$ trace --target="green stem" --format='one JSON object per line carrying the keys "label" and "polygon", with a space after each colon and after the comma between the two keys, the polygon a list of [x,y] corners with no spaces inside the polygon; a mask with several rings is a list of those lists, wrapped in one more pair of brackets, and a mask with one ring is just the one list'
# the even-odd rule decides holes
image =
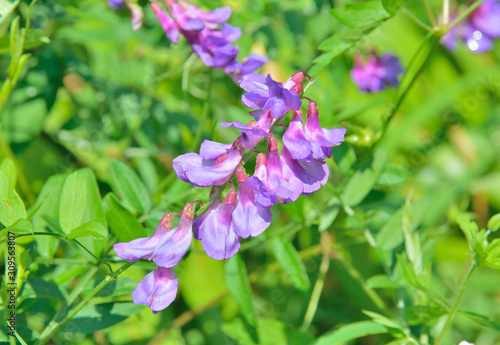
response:
{"label": "green stem", "polygon": [[112,272],[113,274],[112,266],[111,268],[110,264],[105,262],[92,253],[90,250],[85,247],[85,246],[75,239],[73,239],[74,242],[82,248],[94,258],[99,262],[107,266],[111,274]]}
{"label": "green stem", "polygon": [[455,19],[447,28],[446,32],[448,32],[450,30],[463,20],[479,6],[484,0],[478,0],[475,2],[470,6]]}
{"label": "green stem", "polygon": [[443,341],[445,334],[447,330],[450,326],[457,311],[463,294],[474,272],[479,265],[480,261],[479,260],[473,262],[462,282],[459,292],[457,296],[444,326],[438,339],[433,345],[439,345]]}
{"label": "green stem", "polygon": [[117,270],[111,274],[110,274],[85,297],[74,309],[70,311],[66,317],[60,322],[57,322],[43,332],[46,336],[41,336],[39,340],[34,345],[45,345],[58,331],[80,311],[94,296],[106,286],[116,280],[117,276],[134,264],[133,262],[127,262]]}
{"label": "green stem", "polygon": [[402,9],[401,7],[401,11],[407,15],[418,25],[427,31],[432,31],[433,29],[422,21],[413,13],[409,10],[408,9],[403,7]]}
{"label": "green stem", "polygon": [[432,27],[436,27],[437,26],[437,22],[435,18],[434,14],[430,5],[428,1],[429,0],[424,0],[424,4]]}
{"label": "green stem", "polygon": [[[432,55],[433,50],[437,46],[439,39],[430,32],[426,37],[412,58],[408,67],[407,71],[403,77],[394,97],[393,101],[389,106],[383,126],[381,135],[377,140],[375,144],[376,145],[381,142],[387,131],[387,128],[390,122],[398,110],[406,96],[428,63]],[[420,56],[428,41],[431,41],[429,51],[416,71],[407,84],[406,81],[418,60],[417,57]]]}
{"label": "green stem", "polygon": [[371,288],[367,285],[365,280],[357,269],[345,258],[337,256],[336,258],[339,263],[343,266],[351,277],[358,282],[363,290],[366,294],[372,301],[385,315],[390,316],[391,314],[386,305],[382,299],[375,290]]}
{"label": "green stem", "polygon": [[303,322],[300,328],[303,331],[307,331],[311,324],[316,313],[318,305],[324,285],[326,274],[329,268],[331,260],[329,254],[325,253],[322,258],[319,271],[318,277],[315,283],[307,309],[304,318]]}
{"label": "green stem", "polygon": [[209,80],[207,89],[207,93],[202,112],[201,121],[200,119],[199,125],[191,146],[188,151],[191,152],[195,150],[200,145],[200,141],[203,133],[204,125],[209,115],[211,106],[210,107],[211,92],[213,80],[213,71],[214,70],[210,69],[209,76]]}

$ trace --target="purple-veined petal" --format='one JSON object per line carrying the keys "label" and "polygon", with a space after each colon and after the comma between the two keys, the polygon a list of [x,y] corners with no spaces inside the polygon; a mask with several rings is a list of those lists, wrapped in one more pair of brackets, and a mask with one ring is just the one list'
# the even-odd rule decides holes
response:
{"label": "purple-veined petal", "polygon": [[279,118],[280,117],[287,112],[287,107],[285,103],[283,100],[276,97],[272,97],[268,99],[263,108],[264,112],[269,110],[271,111],[271,115],[275,118]]}
{"label": "purple-veined petal", "polygon": [[267,98],[269,97],[269,90],[267,86],[265,84],[257,82],[251,81],[241,81],[240,83],[240,87],[246,91],[252,93],[258,94],[260,96]]}
{"label": "purple-veined petal", "polygon": [[266,104],[267,98],[263,97],[258,94],[254,93],[247,93],[242,96],[242,103],[247,107],[253,109],[257,109],[261,108]]}

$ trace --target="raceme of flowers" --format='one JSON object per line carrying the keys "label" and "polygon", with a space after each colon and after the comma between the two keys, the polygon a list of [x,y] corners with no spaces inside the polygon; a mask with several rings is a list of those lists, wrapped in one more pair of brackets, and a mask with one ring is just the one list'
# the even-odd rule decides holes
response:
{"label": "raceme of flowers", "polygon": [[[142,259],[153,261],[158,267],[142,280],[132,294],[134,302],[148,305],[155,313],[167,307],[175,298],[178,282],[173,269],[189,249],[193,238],[200,240],[204,250],[211,258],[219,260],[231,258],[240,249],[240,239],[258,236],[268,228],[272,220],[271,207],[278,203],[285,204],[295,201],[301,195],[308,195],[317,190],[328,181],[329,169],[325,159],[332,157],[332,147],[339,145],[344,140],[345,128],[327,129],[320,127],[317,103],[308,99],[305,121],[301,108],[303,88],[302,83],[306,76],[303,72],[297,72],[283,84],[275,81],[268,75],[264,83],[246,80],[240,81],[240,86],[248,92],[242,96],[242,103],[252,109],[250,114],[255,118],[245,125],[237,121],[220,124],[224,127],[233,127],[242,131],[234,142],[227,144],[206,140],[201,144],[200,153],[187,153],[173,159],[173,167],[179,179],[198,187],[212,188],[211,195],[219,194],[208,207],[205,213],[194,219],[194,202],[187,203],[180,216],[179,226],[172,230],[174,214],[166,214],[152,237],[137,239],[127,243],[118,243],[113,248],[120,258],[132,262]],[[267,142],[266,152],[257,152],[255,171],[249,176],[244,166],[246,150],[252,155],[261,142]],[[279,126],[286,127],[280,145],[273,131]],[[221,193],[229,184],[230,188],[224,198]],[[287,126],[283,124],[291,111],[291,118]]]}
{"label": "raceme of flowers", "polygon": [[399,60],[396,56],[386,53],[379,57],[375,52],[371,52],[367,58],[365,63],[361,54],[356,54],[354,66],[350,73],[352,79],[361,91],[370,92],[376,92],[384,89],[389,86],[399,86],[398,75],[404,72]]}
{"label": "raceme of flowers", "polygon": [[[455,50],[457,46],[457,41],[462,40],[471,51],[475,53],[482,53],[492,50],[495,39],[500,37],[500,0],[485,0],[466,18],[457,25],[452,28],[448,33],[441,38],[441,43],[446,46],[449,50]],[[451,22],[458,17],[458,13],[452,13],[450,16]]]}

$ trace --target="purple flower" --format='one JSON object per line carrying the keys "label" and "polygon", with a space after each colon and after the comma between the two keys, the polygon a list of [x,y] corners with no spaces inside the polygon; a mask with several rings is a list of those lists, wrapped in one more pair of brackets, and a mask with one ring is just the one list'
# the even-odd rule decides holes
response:
{"label": "purple flower", "polygon": [[239,188],[237,198],[237,204],[232,214],[232,219],[234,231],[237,235],[243,238],[246,238],[250,236],[254,237],[259,235],[268,228],[272,219],[272,215],[268,207],[263,207],[256,202],[255,192],[246,182],[247,177],[244,168],[240,166],[236,171]]}
{"label": "purple flower", "polygon": [[179,30],[174,20],[162,9],[158,3],[153,1],[150,5],[157,17],[160,23],[168,38],[172,43],[177,44],[178,40]]}
{"label": "purple flower", "polygon": [[[491,50],[494,44],[493,40],[500,37],[500,1],[496,0],[484,0],[468,17],[442,36],[440,42],[450,50],[456,49],[458,39],[462,40],[471,51],[475,53],[483,53]],[[450,15],[451,22],[458,17],[458,14],[454,13]]]}
{"label": "purple flower", "polygon": [[221,205],[219,197],[212,203],[206,212],[194,223],[196,236],[201,239],[202,245],[207,255],[216,260],[221,260],[231,258],[238,250],[240,246],[239,238],[234,231],[232,219],[232,214],[235,208],[237,200],[236,201],[237,194],[233,185]]}
{"label": "purple flower", "polygon": [[222,7],[215,9],[210,12],[206,12],[199,9],[199,8],[184,0],[181,0],[181,4],[185,9],[187,15],[192,18],[198,18],[204,21],[205,26],[211,29],[216,29],[219,25],[224,23],[230,18],[231,14],[231,9],[228,7]]}
{"label": "purple flower", "polygon": [[269,131],[273,121],[273,119],[270,115],[270,111],[267,111],[260,117],[258,121],[253,120],[249,122],[245,127],[240,121],[235,121],[231,123],[222,122],[220,126],[227,127],[233,127],[241,130],[242,145],[244,149],[250,150],[255,147],[260,140],[265,137],[269,137]]}
{"label": "purple flower", "polygon": [[237,139],[228,149],[227,145],[206,140],[202,143],[199,155],[195,153],[189,153],[179,156],[173,160],[173,167],[176,172],[179,179],[199,187],[207,187],[215,185],[222,185],[230,179],[234,171],[242,159],[243,149],[241,146],[241,139]]}
{"label": "purple flower", "polygon": [[262,75],[254,72],[269,60],[267,57],[257,54],[250,54],[244,61],[243,63],[236,62],[224,68],[225,73],[227,74],[236,82],[243,80],[253,81],[254,82],[265,83],[266,78]]}
{"label": "purple flower", "polygon": [[287,164],[280,159],[277,148],[277,140],[272,134],[268,141],[268,151],[265,164],[260,163],[253,176],[248,179],[248,185],[253,188],[256,194],[256,200],[261,206],[265,207],[272,206],[276,201],[280,203],[287,203],[295,201],[303,191],[304,186],[300,180],[295,176],[290,168],[285,166]]}
{"label": "purple flower", "polygon": [[301,101],[299,97],[286,88],[280,83],[273,80],[269,74],[266,79],[266,84],[261,83],[248,80],[244,80],[240,82],[240,87],[249,92],[242,96],[242,103],[249,108],[256,109],[263,109],[258,113],[257,117],[264,112],[270,110],[272,117],[279,118],[291,109],[294,110],[299,110],[301,105]]}
{"label": "purple flower", "polygon": [[398,75],[402,73],[403,69],[398,58],[390,54],[385,54],[380,57],[372,52],[368,57],[366,64],[363,61],[361,55],[356,55],[354,67],[351,71],[351,77],[361,91],[372,92],[380,91],[381,90],[388,86],[399,86]]}
{"label": "purple flower", "polygon": [[329,173],[328,165],[323,160],[311,158],[313,159],[306,161],[296,160],[292,158],[286,147],[283,147],[280,158],[285,174],[289,171],[303,184],[302,194],[306,195],[318,190],[328,181]]}
{"label": "purple flower", "polygon": [[292,119],[289,126],[283,136],[283,143],[292,158],[296,160],[310,160],[311,157],[320,160],[331,157],[331,147],[339,145],[344,140],[345,128],[333,129],[325,129],[320,127],[319,120],[319,115],[316,102],[309,101],[306,124],[304,129],[302,114],[300,111],[294,111]]}
{"label": "purple flower", "polygon": [[168,268],[158,267],[158,268],[146,275],[137,286],[132,293],[132,297],[135,304],[147,304],[154,314],[164,309],[170,305],[176,297],[178,285],[178,280],[173,268]]}
{"label": "purple flower", "polygon": [[141,259],[146,259],[151,260],[155,246],[165,234],[172,231],[174,217],[174,213],[168,213],[163,216],[152,237],[143,238],[139,238],[126,243],[118,243],[113,246],[115,252],[120,258],[131,262],[135,262]]}
{"label": "purple flower", "polygon": [[125,4],[123,0],[107,0],[108,6],[111,8],[115,10],[122,9],[125,5]]}
{"label": "purple flower", "polygon": [[121,258],[130,262],[135,262],[141,259],[153,260],[156,265],[167,268],[177,265],[188,250],[192,240],[192,227],[194,212],[194,201],[186,204],[181,214],[178,227],[172,230],[173,222],[173,214],[169,213],[164,216],[161,221],[152,237],[144,238],[140,238],[127,243],[118,243],[114,245],[115,253]]}
{"label": "purple flower", "polygon": [[126,1],[126,3],[128,7],[131,12],[131,22],[133,30],[138,30],[140,29],[142,25],[143,17],[144,16],[142,7],[135,3],[130,1]]}

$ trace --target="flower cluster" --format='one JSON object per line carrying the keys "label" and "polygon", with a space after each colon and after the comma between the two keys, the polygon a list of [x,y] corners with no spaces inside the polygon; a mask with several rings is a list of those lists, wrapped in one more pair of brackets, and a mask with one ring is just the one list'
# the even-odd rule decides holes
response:
{"label": "flower cluster", "polygon": [[[242,131],[233,143],[225,144],[206,140],[202,143],[199,154],[190,152],[173,159],[173,167],[179,179],[198,187],[210,187],[213,201],[202,215],[194,219],[194,202],[187,203],[181,214],[178,227],[172,230],[174,213],[166,213],[152,237],[136,239],[128,243],[118,243],[113,248],[120,258],[132,262],[142,259],[153,261],[158,267],[141,281],[132,294],[134,302],[148,305],[154,313],[167,307],[175,298],[178,282],[173,267],[178,264],[189,248],[193,238],[200,240],[204,250],[211,258],[219,260],[231,258],[240,249],[240,239],[258,236],[268,228],[272,219],[271,207],[278,203],[283,204],[293,202],[301,195],[308,195],[317,190],[328,181],[329,170],[325,159],[332,157],[332,147],[340,144],[344,140],[345,128],[325,129],[320,126],[316,101],[308,100],[305,124],[301,110],[303,89],[302,82],[306,76],[303,72],[297,72],[283,84],[275,81],[268,75],[265,83],[246,80],[240,82],[241,87],[247,91],[242,98],[243,104],[254,110],[249,113],[255,118],[246,125],[237,121],[230,123],[222,123],[222,127],[234,127]],[[251,152],[267,139],[267,150],[257,153],[255,171],[249,177],[244,167],[246,149]],[[279,125],[286,128],[282,138],[281,153],[274,131]],[[282,124],[291,110],[292,116],[287,126]],[[221,193],[229,184],[230,188],[224,198]]]}
{"label": "flower cluster", "polygon": [[[205,140],[202,144],[199,153],[189,153],[179,156],[173,160],[173,167],[179,179],[198,187],[212,187],[212,194],[231,183],[230,189],[225,198],[218,196],[203,215],[197,218],[193,223],[194,237],[200,240],[205,252],[211,257],[218,260],[231,258],[238,250],[240,245],[240,239],[261,234],[271,224],[272,215],[269,208],[278,203],[283,204],[293,202],[301,195],[307,195],[317,190],[327,182],[329,174],[328,166],[324,160],[332,156],[332,147],[340,144],[344,138],[345,129],[325,129],[320,127],[316,102],[309,100],[307,108],[307,117],[304,123],[301,107],[302,81],[306,75],[299,71],[283,84],[275,81],[268,75],[265,83],[244,80],[239,84],[248,92],[242,96],[243,105],[256,110],[249,112],[255,118],[246,125],[237,121],[230,123],[222,123],[222,127],[235,127],[242,132],[233,143],[226,144]],[[267,151],[257,153],[255,172],[249,177],[244,167],[245,150],[253,151],[259,143],[267,139]],[[273,132],[278,125],[286,127],[282,140],[283,145],[279,153],[278,140]],[[292,111],[292,118],[288,126],[281,125],[289,111]],[[232,183],[235,176],[238,189]]]}
{"label": "flower cluster", "polygon": [[388,86],[399,86],[398,75],[404,72],[399,60],[397,57],[391,54],[385,54],[381,56],[376,55],[375,52],[371,52],[365,64],[360,53],[356,57],[354,67],[350,73],[352,79],[361,91],[370,92],[374,92],[382,90]]}
{"label": "flower cluster", "polygon": [[[462,40],[471,51],[475,53],[483,53],[491,50],[494,44],[493,40],[500,37],[500,0],[485,0],[464,20],[454,27],[446,34],[441,39],[441,43],[446,46],[449,50],[455,50],[457,46],[457,41]],[[458,15],[454,12],[450,17],[451,20],[457,19]]]}
{"label": "flower cluster", "polygon": [[150,4],[169,40],[176,45],[179,41],[179,34],[182,34],[195,52],[205,65],[214,68],[220,68],[236,82],[240,80],[254,80],[263,82],[263,76],[254,72],[268,61],[267,57],[256,54],[250,54],[243,63],[236,62],[238,47],[230,44],[241,37],[241,29],[226,23],[231,15],[231,9],[227,7],[221,7],[209,12],[204,12],[192,4],[184,0],[177,2],[173,0],[164,0],[169,12],[168,14],[158,2],[152,1]]}

